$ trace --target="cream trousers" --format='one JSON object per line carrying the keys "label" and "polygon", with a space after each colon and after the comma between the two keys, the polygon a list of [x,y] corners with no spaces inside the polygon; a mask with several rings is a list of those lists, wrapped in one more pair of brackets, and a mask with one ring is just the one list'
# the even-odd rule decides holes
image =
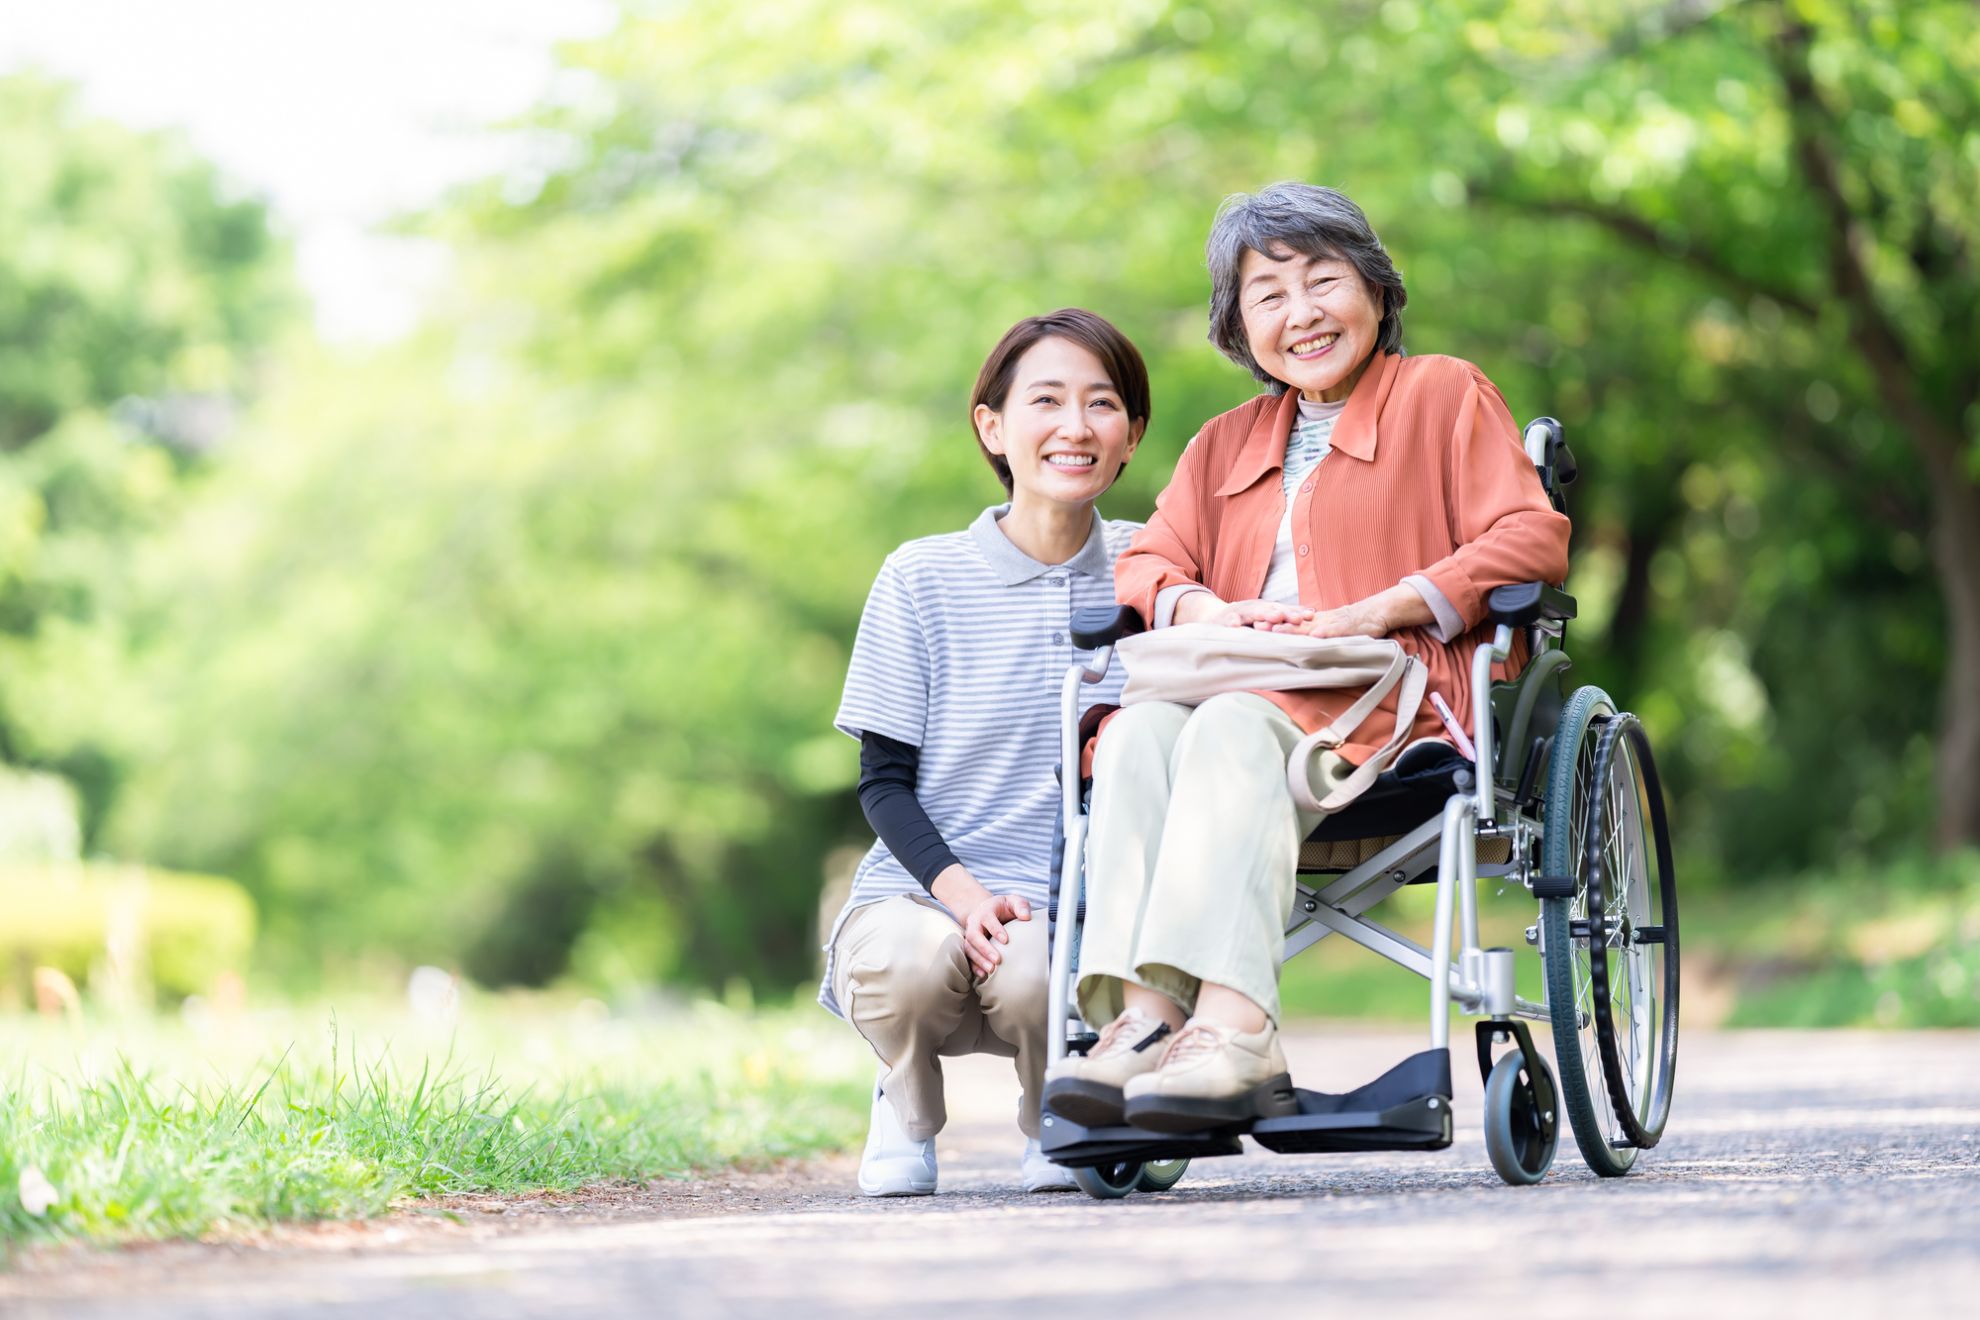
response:
{"label": "cream trousers", "polygon": [[932,1138],[947,1122],[940,1058],[982,1053],[1015,1059],[1022,1090],[1018,1124],[1026,1136],[1036,1138],[1047,1049],[1048,922],[1044,905],[1034,905],[1031,920],[1005,923],[1010,942],[999,946],[1004,959],[987,978],[975,982],[957,922],[931,900],[901,895],[855,908],[845,919],[833,947],[833,991],[846,1016],[888,1069],[881,1085],[914,1140]]}
{"label": "cream trousers", "polygon": [[1196,708],[1155,701],[1125,707],[1109,724],[1096,754],[1088,843],[1088,894],[1076,993],[1083,1018],[1097,1029],[1122,1011],[1124,981],[1157,990],[1191,1013],[1204,981],[1232,988],[1257,1003],[1275,1023],[1279,1016],[1278,979],[1300,845],[1322,817],[1298,810],[1286,780],[1286,759],[1303,732],[1279,707],[1252,693],[1217,695]]}

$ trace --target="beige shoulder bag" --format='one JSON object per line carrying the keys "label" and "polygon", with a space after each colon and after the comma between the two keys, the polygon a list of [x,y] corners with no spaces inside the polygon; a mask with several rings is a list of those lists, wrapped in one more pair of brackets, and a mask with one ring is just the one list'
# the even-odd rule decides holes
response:
{"label": "beige shoulder bag", "polygon": [[[1127,670],[1121,705],[1157,700],[1193,706],[1226,692],[1356,688],[1368,689],[1331,724],[1303,738],[1288,756],[1287,779],[1296,803],[1303,810],[1331,816],[1359,797],[1404,748],[1425,694],[1427,671],[1394,640],[1363,637],[1316,638],[1195,622],[1138,634],[1118,641],[1114,651]],[[1399,684],[1396,731],[1390,742],[1360,766],[1349,769],[1337,758],[1330,758],[1325,796],[1314,793],[1312,764],[1320,752],[1337,749]]]}

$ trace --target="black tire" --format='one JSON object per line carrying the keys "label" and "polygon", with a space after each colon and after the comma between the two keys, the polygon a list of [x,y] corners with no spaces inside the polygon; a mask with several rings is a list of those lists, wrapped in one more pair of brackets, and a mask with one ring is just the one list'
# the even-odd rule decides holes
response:
{"label": "black tire", "polygon": [[1189,1159],[1151,1161],[1144,1164],[1136,1181],[1135,1190],[1147,1193],[1155,1193],[1169,1190],[1179,1182],[1188,1168]]}
{"label": "black tire", "polygon": [[1589,950],[1595,1022],[1604,1082],[1618,1126],[1633,1147],[1648,1150],[1659,1142],[1671,1107],[1677,1046],[1679,979],[1678,908],[1668,829],[1660,785],[1647,736],[1635,716],[1624,712],[1610,720],[1600,734],[1594,762],[1594,782],[1611,786],[1592,824],[1584,863],[1589,893]]}
{"label": "black tire", "polygon": [[[1528,1185],[1540,1182],[1552,1165],[1559,1144],[1559,1120],[1551,1105],[1543,1107],[1537,1100],[1532,1079],[1527,1076],[1525,1054],[1516,1049],[1499,1060],[1488,1077],[1483,1099],[1485,1143],[1493,1167],[1507,1184]],[[1556,1094],[1550,1074],[1544,1091],[1551,1097]],[[1537,1061],[1542,1071],[1546,1069],[1545,1061]]]}
{"label": "black tire", "polygon": [[1099,1166],[1076,1168],[1073,1172],[1077,1185],[1090,1196],[1099,1199],[1121,1199],[1136,1190],[1143,1171],[1143,1165],[1138,1162],[1116,1162]]}
{"label": "black tire", "polygon": [[1586,685],[1571,693],[1550,749],[1543,814],[1542,875],[1576,877],[1574,895],[1541,899],[1542,951],[1560,1101],[1587,1167],[1602,1177],[1626,1175],[1638,1152],[1626,1144],[1602,1089],[1599,1042],[1594,1022],[1592,981],[1584,938],[1578,946],[1572,938],[1572,921],[1586,918],[1587,886],[1583,868],[1591,809],[1588,792],[1601,728],[1618,713],[1605,691]]}

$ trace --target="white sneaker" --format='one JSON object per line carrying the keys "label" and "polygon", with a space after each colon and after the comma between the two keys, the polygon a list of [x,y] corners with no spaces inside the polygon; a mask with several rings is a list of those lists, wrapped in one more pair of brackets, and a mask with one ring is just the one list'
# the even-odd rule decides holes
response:
{"label": "white sneaker", "polygon": [[1027,1140],[1021,1163],[1022,1187],[1026,1193],[1079,1190],[1072,1170],[1055,1164],[1045,1157],[1037,1139]]}
{"label": "white sneaker", "polygon": [[876,1077],[867,1138],[858,1175],[859,1190],[868,1197],[930,1195],[937,1189],[937,1165],[934,1138],[917,1141],[909,1136],[893,1104],[884,1097]]}

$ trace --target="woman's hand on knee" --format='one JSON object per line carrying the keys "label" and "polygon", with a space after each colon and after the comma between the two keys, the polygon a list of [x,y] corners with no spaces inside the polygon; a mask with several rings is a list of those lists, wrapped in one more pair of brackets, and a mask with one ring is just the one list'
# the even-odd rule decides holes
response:
{"label": "woman's hand on knee", "polygon": [[962,929],[964,949],[977,979],[986,979],[1003,959],[1000,945],[1009,943],[1004,922],[1031,920],[1031,904],[1021,897],[993,894],[986,889],[958,863],[943,870],[930,885],[931,892],[956,918]]}
{"label": "woman's hand on knee", "polygon": [[1010,940],[1004,923],[1031,920],[1031,906],[1026,899],[1009,895],[986,894],[983,900],[962,914],[961,919],[965,949],[979,980],[986,978],[1001,964],[1004,954],[1003,946]]}

